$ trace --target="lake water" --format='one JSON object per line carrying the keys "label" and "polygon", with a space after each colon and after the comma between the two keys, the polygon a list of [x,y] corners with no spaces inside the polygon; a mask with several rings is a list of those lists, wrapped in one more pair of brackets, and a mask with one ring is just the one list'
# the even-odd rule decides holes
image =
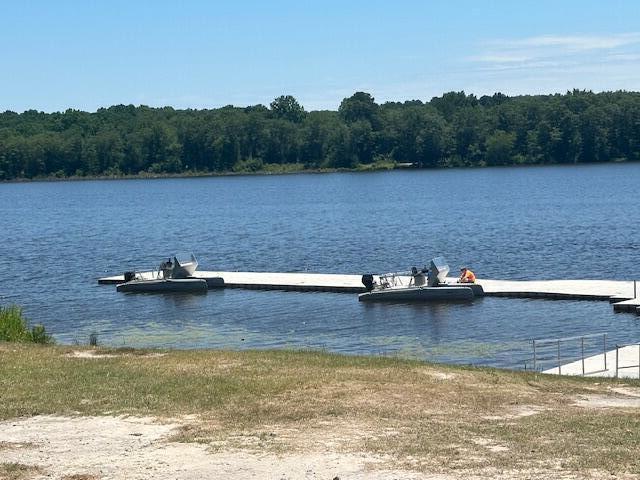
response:
{"label": "lake water", "polygon": [[321,348],[341,353],[399,355],[430,360],[520,368],[528,354],[527,340],[607,332],[610,344],[640,340],[640,319],[633,315],[614,315],[609,303],[486,298],[467,304],[395,305],[363,304],[350,294],[230,290],[210,291],[204,296],[118,294],[113,286],[97,285],[97,278],[137,268],[151,269],[173,252],[194,252],[202,270],[219,270],[342,273],[386,272],[426,264],[432,256],[444,255],[455,272],[461,264],[470,266],[479,277],[514,279],[606,278],[628,280],[638,277],[640,239],[632,221],[638,214],[640,163],[610,165],[255,176],[176,179],[0,184],[1,241],[3,257],[0,279],[0,304],[19,303],[32,323],[44,323],[59,343],[85,343],[93,332],[102,344],[133,346],[243,348]]}

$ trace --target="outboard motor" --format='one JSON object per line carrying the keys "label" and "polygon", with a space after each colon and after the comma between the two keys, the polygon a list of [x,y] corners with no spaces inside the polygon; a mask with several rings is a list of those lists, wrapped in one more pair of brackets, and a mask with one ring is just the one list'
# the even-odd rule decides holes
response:
{"label": "outboard motor", "polygon": [[411,270],[411,274],[413,278],[414,285],[419,287],[424,286],[427,280],[427,276],[424,269],[420,270],[420,271],[414,266]]}
{"label": "outboard motor", "polygon": [[363,274],[361,280],[367,291],[369,292],[373,290],[373,283],[374,283],[372,274]]}

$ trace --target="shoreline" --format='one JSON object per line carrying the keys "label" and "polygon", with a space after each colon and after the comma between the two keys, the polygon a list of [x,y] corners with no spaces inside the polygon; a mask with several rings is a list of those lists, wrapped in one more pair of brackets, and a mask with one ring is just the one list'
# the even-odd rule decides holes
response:
{"label": "shoreline", "polygon": [[475,170],[521,168],[566,167],[574,167],[615,165],[640,163],[640,161],[624,159],[615,161],[565,164],[559,163],[499,165],[491,166],[482,165],[464,166],[448,166],[428,167],[384,166],[369,168],[330,168],[300,169],[276,171],[263,170],[252,172],[197,172],[168,173],[164,174],[148,173],[132,175],[108,176],[110,175],[58,177],[26,178],[0,180],[0,184],[41,183],[121,180],[151,180],[226,177],[251,176],[266,176],[312,174],[353,173],[371,173],[395,171],[437,171],[460,170]]}

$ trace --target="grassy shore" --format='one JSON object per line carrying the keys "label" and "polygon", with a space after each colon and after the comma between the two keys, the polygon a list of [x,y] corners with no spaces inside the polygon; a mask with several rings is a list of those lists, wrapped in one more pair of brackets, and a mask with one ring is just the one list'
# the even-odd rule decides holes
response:
{"label": "grassy shore", "polygon": [[311,174],[334,173],[385,171],[401,168],[407,168],[405,164],[396,164],[395,162],[382,160],[369,164],[359,164],[351,168],[328,168],[324,167],[308,168],[303,164],[299,163],[285,164],[265,164],[257,168],[238,168],[234,170],[212,172],[206,171],[195,171],[189,170],[177,173],[165,173],[141,172],[137,174],[127,174],[99,175],[45,176],[29,178],[15,178],[7,180],[0,180],[0,183],[18,183],[41,182],[74,181],[109,180],[129,180],[152,179],[187,178],[242,176],[277,175],[296,174]]}
{"label": "grassy shore", "polygon": [[445,473],[489,471],[566,472],[587,476],[594,472],[617,475],[640,472],[640,417],[639,412],[640,382],[573,378],[496,370],[447,366],[388,358],[342,356],[318,352],[266,351],[229,352],[223,351],[162,351],[101,349],[90,351],[72,347],[0,343],[0,419],[47,414],[70,415],[142,415],[169,419],[190,418],[174,439],[181,441],[206,443],[211,448],[247,448],[281,454],[302,449],[319,449],[329,438],[340,451],[361,452],[383,456],[396,466],[419,471]]}

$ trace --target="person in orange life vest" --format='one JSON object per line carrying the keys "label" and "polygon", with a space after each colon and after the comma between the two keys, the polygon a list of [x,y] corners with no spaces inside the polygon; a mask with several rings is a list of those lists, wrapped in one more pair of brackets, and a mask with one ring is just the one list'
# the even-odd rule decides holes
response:
{"label": "person in orange life vest", "polygon": [[466,267],[463,267],[460,269],[461,273],[460,277],[458,281],[460,283],[475,283],[476,279],[476,277],[474,273]]}

